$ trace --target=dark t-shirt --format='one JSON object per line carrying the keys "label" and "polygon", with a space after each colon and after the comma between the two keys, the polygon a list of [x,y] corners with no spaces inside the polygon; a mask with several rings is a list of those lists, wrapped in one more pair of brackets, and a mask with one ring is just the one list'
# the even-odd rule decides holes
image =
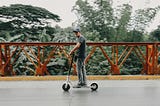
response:
{"label": "dark t-shirt", "polygon": [[81,35],[78,39],[78,42],[81,43],[81,44],[78,50],[77,49],[77,54],[78,58],[85,58],[85,53],[86,45],[86,41],[84,37],[84,36]]}

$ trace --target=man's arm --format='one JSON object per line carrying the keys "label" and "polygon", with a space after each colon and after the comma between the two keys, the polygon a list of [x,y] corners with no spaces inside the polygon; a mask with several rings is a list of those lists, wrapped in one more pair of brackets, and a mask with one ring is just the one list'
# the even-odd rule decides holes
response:
{"label": "man's arm", "polygon": [[70,52],[69,54],[71,55],[72,54],[80,47],[81,43],[79,41],[75,46]]}

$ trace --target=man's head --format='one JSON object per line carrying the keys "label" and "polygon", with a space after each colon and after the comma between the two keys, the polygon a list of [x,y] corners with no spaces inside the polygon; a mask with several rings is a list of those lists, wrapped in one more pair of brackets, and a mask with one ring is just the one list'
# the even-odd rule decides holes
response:
{"label": "man's head", "polygon": [[73,29],[74,34],[75,32],[76,37],[79,37],[80,35],[80,29],[78,28],[74,28],[76,29]]}

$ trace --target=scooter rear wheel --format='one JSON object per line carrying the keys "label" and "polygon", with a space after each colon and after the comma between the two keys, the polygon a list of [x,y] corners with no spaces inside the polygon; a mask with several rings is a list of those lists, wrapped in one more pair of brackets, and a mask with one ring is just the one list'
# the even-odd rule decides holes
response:
{"label": "scooter rear wheel", "polygon": [[64,91],[68,91],[70,89],[70,85],[66,83],[65,82],[62,86],[62,88]]}
{"label": "scooter rear wheel", "polygon": [[96,91],[98,88],[98,84],[96,83],[92,83],[91,85],[91,89],[92,91]]}

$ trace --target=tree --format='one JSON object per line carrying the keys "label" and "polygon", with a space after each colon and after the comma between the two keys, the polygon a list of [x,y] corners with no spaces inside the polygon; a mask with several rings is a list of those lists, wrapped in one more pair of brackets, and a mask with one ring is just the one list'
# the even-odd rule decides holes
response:
{"label": "tree", "polygon": [[130,21],[129,26],[128,26],[130,30],[135,30],[139,31],[144,32],[145,28],[150,24],[148,23],[151,23],[154,18],[159,10],[160,10],[160,6],[153,8],[151,8],[139,9],[135,11],[135,13]]}
{"label": "tree", "polygon": [[95,31],[99,32],[100,36],[100,39],[107,38],[109,41],[113,34],[112,31],[113,27],[112,26],[114,25],[113,14],[113,10],[111,6],[111,0],[98,0],[94,2],[94,6],[90,5],[88,1],[87,0],[85,1],[79,0],[75,3],[77,4],[73,7],[73,11],[75,11],[78,17],[78,25],[84,29],[88,31]]}
{"label": "tree", "polygon": [[[112,4],[113,0],[93,0],[93,3],[88,0],[78,0],[73,8],[73,10],[76,14],[78,18],[78,20],[73,24],[76,24],[81,27],[84,34],[85,35],[86,35],[88,40],[90,41],[101,42],[99,41],[108,42],[140,42],[144,41],[144,31],[145,29],[152,21],[159,10],[159,7],[151,8],[139,9],[135,11],[132,10],[132,6],[128,4],[124,4],[119,6],[115,8],[113,8]],[[99,72],[99,70],[102,70],[104,74],[107,74],[108,72],[107,68],[104,69],[106,70],[103,70],[103,64],[98,64],[97,60],[102,62],[103,63],[107,64],[107,62],[103,60],[103,57],[101,57],[101,52],[97,51],[96,51],[91,59],[91,61],[87,64],[87,68],[90,70],[94,70],[94,72],[93,73],[89,71],[88,72],[92,74]],[[141,69],[142,65],[140,62],[137,62],[134,54],[131,54],[128,59],[125,65],[124,64],[124,69],[129,70],[133,67],[137,67],[132,70],[136,70],[136,74]],[[109,48],[105,48],[105,52],[110,52]],[[123,51],[119,51],[120,55]],[[127,64],[129,61],[129,66]],[[108,65],[106,67],[110,67]],[[130,66],[134,66],[132,67],[128,67]],[[132,61],[129,60],[134,60]]]}
{"label": "tree", "polygon": [[[43,8],[26,5],[16,4],[8,7],[2,6],[4,7],[0,7],[0,41],[3,42],[51,42],[54,37],[54,33],[56,32],[55,28],[51,27],[50,26],[51,21],[59,22],[61,20],[58,15],[56,15]],[[23,53],[21,48],[18,48],[17,51],[18,52],[20,53],[18,58],[16,62],[14,62],[13,69],[17,75],[34,75],[35,73],[35,68],[31,62],[30,62],[25,53],[24,51]],[[36,65],[37,63],[35,57],[28,48],[25,47],[26,52],[27,52],[35,63]],[[37,48],[33,47],[31,47],[31,49],[36,55],[37,53]],[[16,47],[12,46],[10,48],[11,52],[13,49],[14,51]],[[50,48],[49,46],[49,48],[45,48],[46,51],[52,50]]]}
{"label": "tree", "polygon": [[155,41],[160,41],[160,26],[158,26],[158,28],[150,33],[151,35],[152,40]]}
{"label": "tree", "polygon": [[130,30],[127,34],[127,37],[123,39],[125,40],[123,41],[130,42],[143,42],[144,41],[143,37],[144,37],[142,32],[141,31],[133,30],[131,32]]}
{"label": "tree", "polygon": [[30,5],[14,4],[15,5],[11,5],[8,7],[6,6],[0,7],[0,20],[1,18],[0,27],[0,32],[4,31],[8,32],[13,36],[18,34],[27,33],[33,35],[35,35],[40,32],[44,30],[45,29],[49,29],[50,31],[49,34],[51,34],[51,32],[55,32],[50,30],[55,30],[53,28],[49,27],[48,26],[51,21],[59,22],[61,20],[59,16],[50,12],[44,8],[36,7]]}
{"label": "tree", "polygon": [[127,31],[128,33],[127,27],[129,22],[131,18],[132,8],[133,7],[128,4],[124,4],[121,6],[119,6],[119,8],[115,10],[116,16],[115,17],[116,21],[115,30],[116,31],[115,36],[115,42],[120,41],[124,41],[127,36]]}
{"label": "tree", "polygon": [[77,22],[76,20],[78,26],[79,26],[85,31],[90,32],[97,31],[99,34],[100,40],[104,39],[105,37],[109,42],[118,41],[124,41],[131,35],[126,35],[129,33],[127,32],[137,31],[143,34],[145,29],[154,18],[158,11],[159,11],[160,7],[151,8],[139,9],[134,12],[132,12],[132,6],[131,6],[128,4],[124,4],[118,7],[120,8],[117,9],[112,7],[112,4],[113,0],[94,0],[93,3],[90,3],[89,0],[84,0],[86,1],[81,0],[77,0],[76,4],[73,8],[73,10],[76,14],[78,18]]}

